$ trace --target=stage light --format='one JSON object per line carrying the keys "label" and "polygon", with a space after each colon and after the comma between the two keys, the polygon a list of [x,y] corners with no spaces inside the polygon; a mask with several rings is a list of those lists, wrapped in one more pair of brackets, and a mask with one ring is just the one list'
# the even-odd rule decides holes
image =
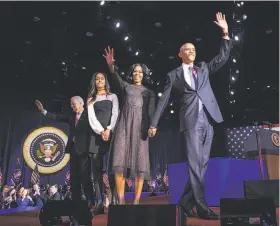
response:
{"label": "stage light", "polygon": [[234,38],[237,42],[239,39],[239,38],[236,34],[236,36],[234,36]]}
{"label": "stage light", "polygon": [[139,54],[139,52],[137,50],[135,54],[137,57]]}
{"label": "stage light", "polygon": [[234,57],[232,60],[235,64],[237,61]]}
{"label": "stage light", "polygon": [[234,95],[235,94],[234,90],[230,90],[229,94],[230,92],[230,95]]}
{"label": "stage light", "polygon": [[247,90],[250,90],[249,86],[248,88],[247,86]]}
{"label": "stage light", "polygon": [[234,82],[236,81],[236,78],[233,76],[231,76],[231,81]]}
{"label": "stage light", "polygon": [[67,64],[63,61],[60,63],[63,65]]}
{"label": "stage light", "polygon": [[155,22],[154,24],[156,28],[157,27],[158,28],[162,26],[163,25],[159,22]]}
{"label": "stage light", "polygon": [[174,110],[171,110],[170,113],[173,114],[174,112]]}
{"label": "stage light", "polygon": [[158,96],[161,97],[162,95],[162,93],[158,93]]}
{"label": "stage light", "polygon": [[246,14],[238,13],[234,12],[233,15],[233,20],[238,23],[240,23],[247,19],[247,15]]}
{"label": "stage light", "polygon": [[124,40],[126,41],[130,38],[128,36],[125,36]]}
{"label": "stage light", "polygon": [[93,35],[93,33],[91,32],[86,32],[86,36],[88,37],[92,37]]}
{"label": "stage light", "polygon": [[40,18],[35,16],[33,17],[33,21],[37,22],[40,21]]}
{"label": "stage light", "polygon": [[100,5],[104,5],[105,3],[105,1],[101,1],[100,4]]}
{"label": "stage light", "polygon": [[268,88],[270,88],[269,84],[267,87]]}
{"label": "stage light", "polygon": [[82,70],[86,70],[86,67],[81,67]]}
{"label": "stage light", "polygon": [[173,106],[173,103],[171,101],[170,106]]}
{"label": "stage light", "polygon": [[120,22],[117,22],[116,24],[116,28],[119,28],[120,26]]}

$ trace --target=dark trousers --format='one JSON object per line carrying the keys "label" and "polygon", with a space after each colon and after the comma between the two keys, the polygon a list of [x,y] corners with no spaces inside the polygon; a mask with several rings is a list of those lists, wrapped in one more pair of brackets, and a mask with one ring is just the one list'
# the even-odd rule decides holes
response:
{"label": "dark trousers", "polygon": [[[105,186],[103,180],[103,161],[104,155],[96,154],[91,154],[91,179],[93,183],[95,192],[95,197],[97,201],[97,204],[103,204],[104,202],[104,195],[102,194],[105,194]],[[113,188],[112,193],[113,193],[115,188],[114,177],[114,176],[110,174],[108,175],[109,185],[112,190]],[[114,197],[114,194],[112,194],[113,195]]]}
{"label": "dark trousers", "polygon": [[88,153],[85,153],[81,155],[76,153],[75,149],[75,145],[73,145],[73,149],[71,153],[70,162],[70,181],[72,197],[72,200],[75,201],[79,202],[81,200],[82,188],[83,190],[89,207],[92,207],[94,199],[93,192],[93,187],[90,178],[91,169],[90,167],[91,161]]}
{"label": "dark trousers", "polygon": [[213,126],[209,122],[211,117],[207,114],[206,110],[202,109],[199,113],[196,125],[192,128],[184,131],[184,147],[186,151],[187,158],[188,164],[189,177],[188,182],[185,188],[179,203],[180,204],[187,208],[192,208],[195,204],[197,208],[206,210],[208,207],[205,201],[204,192],[204,178],[205,174],[208,164],[213,137]]}

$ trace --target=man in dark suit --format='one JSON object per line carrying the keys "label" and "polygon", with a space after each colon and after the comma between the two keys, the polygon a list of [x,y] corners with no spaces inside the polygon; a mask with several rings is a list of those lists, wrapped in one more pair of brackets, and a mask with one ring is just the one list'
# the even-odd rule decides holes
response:
{"label": "man in dark suit", "polygon": [[[227,61],[229,57],[232,42],[228,35],[228,26],[224,15],[217,13],[215,22],[222,30],[222,40],[219,54],[208,63],[202,62],[194,66],[194,62],[196,55],[194,44],[188,43],[184,44],[180,49],[179,56],[182,60],[183,64],[179,67],[167,74],[167,79],[163,93],[158,103],[156,112],[150,126],[149,134],[152,138],[156,133],[156,128],[160,117],[167,105],[172,89],[180,94],[180,131],[184,133],[184,142],[188,163],[189,179],[181,198],[179,204],[182,208],[188,217],[194,217],[198,216],[204,219],[218,219],[219,216],[212,211],[208,206],[205,200],[204,193],[204,176],[207,168],[213,136],[213,129],[212,122],[221,123],[223,119],[209,80],[209,76],[219,70]],[[196,207],[197,212],[194,211],[194,207]]]}
{"label": "man in dark suit", "polygon": [[47,117],[51,119],[68,123],[69,127],[69,131],[67,144],[65,150],[65,152],[70,154],[70,181],[72,197],[72,200],[77,202],[81,200],[81,189],[83,188],[89,207],[92,207],[94,198],[93,193],[93,186],[90,179],[90,160],[89,153],[90,131],[90,127],[88,119],[88,113],[84,107],[84,103],[83,99],[79,96],[75,96],[71,98],[71,106],[74,112],[70,115],[60,115],[51,113],[46,111],[40,101],[36,100],[36,104],[39,111]]}

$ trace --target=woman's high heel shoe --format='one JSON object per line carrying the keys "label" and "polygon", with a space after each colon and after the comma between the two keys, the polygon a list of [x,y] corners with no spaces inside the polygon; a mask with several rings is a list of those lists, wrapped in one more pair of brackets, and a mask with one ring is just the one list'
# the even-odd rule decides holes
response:
{"label": "woman's high heel shoe", "polygon": [[134,200],[133,205],[139,205],[139,200]]}

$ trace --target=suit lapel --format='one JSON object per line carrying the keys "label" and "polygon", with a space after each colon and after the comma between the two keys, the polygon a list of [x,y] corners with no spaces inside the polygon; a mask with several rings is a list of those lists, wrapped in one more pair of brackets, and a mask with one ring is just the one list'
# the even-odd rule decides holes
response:
{"label": "suit lapel", "polygon": [[180,84],[184,87],[185,84],[189,89],[194,90],[186,81],[184,75],[183,67],[181,66],[177,68],[176,79],[179,81],[179,85]]}
{"label": "suit lapel", "polygon": [[[81,115],[77,123],[76,128],[79,126],[81,119],[82,121],[85,115],[85,110],[84,110]],[[75,127],[76,114],[74,114],[74,125]]]}
{"label": "suit lapel", "polygon": [[203,79],[202,75],[203,77],[201,70],[198,66],[194,66],[194,68],[195,68],[197,73],[198,85],[197,89],[201,89],[200,88],[202,85]]}

